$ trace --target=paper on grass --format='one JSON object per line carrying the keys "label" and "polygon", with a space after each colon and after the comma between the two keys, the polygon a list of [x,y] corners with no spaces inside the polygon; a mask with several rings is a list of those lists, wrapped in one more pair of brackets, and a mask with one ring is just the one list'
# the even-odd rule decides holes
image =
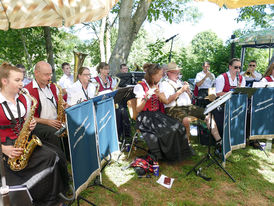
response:
{"label": "paper on grass", "polygon": [[174,180],[174,178],[170,178],[171,180],[169,185],[165,184],[164,181],[165,177],[168,177],[162,174],[158,180],[157,179],[157,183],[158,183],[163,186],[169,189],[171,188]]}

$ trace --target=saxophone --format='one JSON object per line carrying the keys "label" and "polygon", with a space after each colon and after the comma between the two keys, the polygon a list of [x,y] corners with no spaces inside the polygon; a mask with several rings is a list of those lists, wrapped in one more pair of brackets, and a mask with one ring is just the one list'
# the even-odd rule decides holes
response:
{"label": "saxophone", "polygon": [[8,158],[8,163],[10,167],[10,169],[14,171],[18,171],[22,170],[27,166],[29,158],[36,147],[38,144],[38,146],[42,146],[42,142],[41,141],[36,135],[32,135],[32,137],[30,141],[28,141],[31,132],[29,128],[30,123],[33,118],[35,112],[36,104],[37,106],[37,101],[33,96],[29,95],[26,91],[22,90],[21,90],[19,94],[24,94],[29,97],[32,101],[33,104],[30,111],[29,115],[26,120],[18,137],[15,142],[14,147],[19,148],[23,148],[24,150],[22,155],[18,157],[14,158]]}
{"label": "saxophone", "polygon": [[[58,89],[59,91],[58,96],[57,111],[57,120],[59,120],[64,126],[65,122],[65,114],[63,105],[64,103],[63,94],[61,86],[55,83],[54,84]],[[65,132],[63,133],[61,134],[63,135],[59,135],[62,137],[67,133]]]}

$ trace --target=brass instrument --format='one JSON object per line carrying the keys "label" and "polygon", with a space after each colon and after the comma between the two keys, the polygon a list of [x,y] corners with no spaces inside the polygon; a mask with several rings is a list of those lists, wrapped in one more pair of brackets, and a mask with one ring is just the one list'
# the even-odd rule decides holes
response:
{"label": "brass instrument", "polygon": [[251,77],[252,75],[250,71],[248,69],[244,74],[245,77]]}
{"label": "brass instrument", "polygon": [[[58,120],[63,124],[65,124],[65,119],[64,104],[65,103],[63,98],[63,94],[61,86],[55,83],[53,84],[58,88],[59,92],[58,95],[57,110],[57,120]],[[62,134],[61,136],[60,134],[61,137],[65,135],[67,133],[65,132],[63,133]]]}
{"label": "brass instrument", "polygon": [[42,146],[42,142],[41,141],[36,135],[32,135],[32,137],[30,141],[28,141],[31,131],[29,130],[30,122],[32,121],[37,103],[37,101],[33,96],[29,95],[26,91],[22,90],[19,92],[22,93],[29,97],[32,101],[31,111],[30,111],[29,115],[26,120],[18,137],[15,142],[14,147],[17,148],[23,148],[24,150],[22,155],[18,157],[14,158],[8,158],[8,163],[10,167],[10,169],[14,171],[18,171],[22,170],[27,166],[29,158],[36,147],[38,144],[38,146]]}
{"label": "brass instrument", "polygon": [[115,87],[111,89],[114,91],[117,90],[118,87],[121,80],[121,79],[116,76],[115,76],[111,78],[116,79],[117,82],[116,83]]}
{"label": "brass instrument", "polygon": [[74,78],[74,82],[78,81],[77,80],[78,69],[81,67],[82,67],[83,64],[85,59],[88,54],[84,54],[79,52],[73,51],[74,55],[74,73],[73,71]]}

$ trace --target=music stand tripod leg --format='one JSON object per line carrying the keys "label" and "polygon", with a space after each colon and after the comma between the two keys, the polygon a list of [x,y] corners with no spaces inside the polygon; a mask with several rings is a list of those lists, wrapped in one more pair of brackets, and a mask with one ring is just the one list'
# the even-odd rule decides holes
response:
{"label": "music stand tripod leg", "polygon": [[225,172],[231,179],[233,182],[237,182],[236,181],[228,172],[214,157],[210,154],[209,153],[210,158]]}
{"label": "music stand tripod leg", "polygon": [[269,157],[267,153],[266,153],[264,148],[263,148],[258,140],[255,140],[258,145],[261,151],[262,150],[265,154],[269,159]]}
{"label": "music stand tripod leg", "polygon": [[80,200],[82,200],[86,202],[91,205],[96,206],[95,204],[89,201],[81,196],[78,196],[77,199],[77,206],[80,206]]}
{"label": "music stand tripod leg", "polygon": [[205,161],[209,159],[207,154],[206,156],[199,161],[186,175],[187,177],[193,170],[194,172],[196,168]]}

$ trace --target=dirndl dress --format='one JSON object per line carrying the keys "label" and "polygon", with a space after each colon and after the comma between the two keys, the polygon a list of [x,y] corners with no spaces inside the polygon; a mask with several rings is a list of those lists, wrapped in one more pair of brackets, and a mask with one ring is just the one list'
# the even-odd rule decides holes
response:
{"label": "dirndl dress", "polygon": [[153,155],[159,160],[180,161],[184,159],[193,155],[193,151],[189,144],[187,139],[185,127],[178,120],[174,119],[159,111],[143,111],[138,114],[136,123],[136,127],[140,130],[145,140],[152,155]]}

